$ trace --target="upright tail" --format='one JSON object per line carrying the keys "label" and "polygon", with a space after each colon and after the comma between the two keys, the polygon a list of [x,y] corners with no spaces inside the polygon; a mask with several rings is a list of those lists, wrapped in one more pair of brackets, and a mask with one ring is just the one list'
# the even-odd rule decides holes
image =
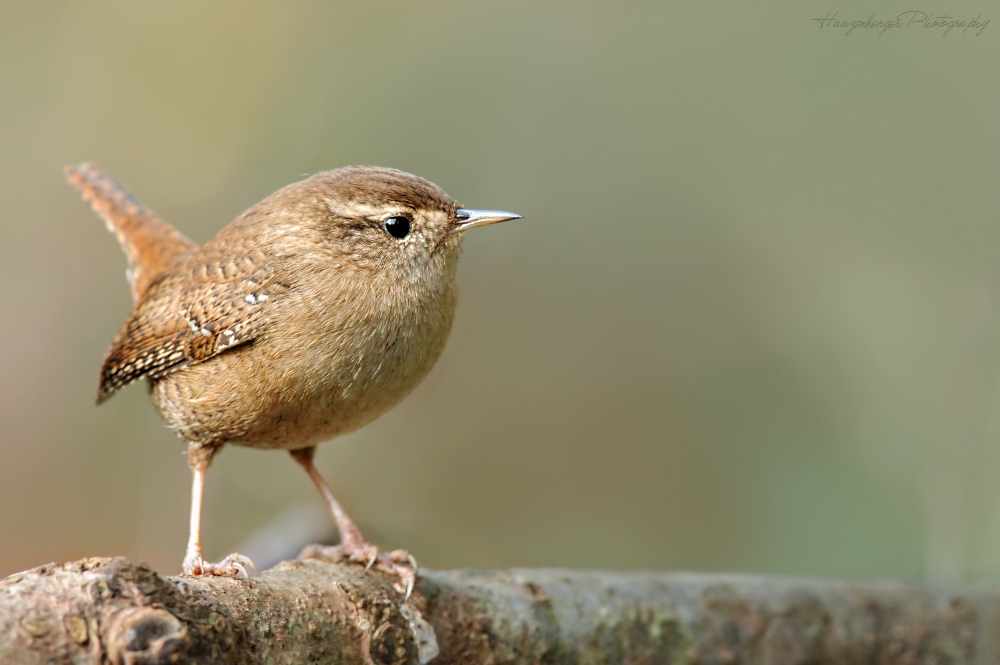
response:
{"label": "upright tail", "polygon": [[111,175],[95,164],[86,162],[78,165],[66,167],[65,173],[68,180],[91,205],[94,211],[103,218],[109,230],[117,236],[128,261],[130,282],[133,304],[138,303],[148,289],[159,277],[175,268],[196,249],[197,245],[160,218]]}

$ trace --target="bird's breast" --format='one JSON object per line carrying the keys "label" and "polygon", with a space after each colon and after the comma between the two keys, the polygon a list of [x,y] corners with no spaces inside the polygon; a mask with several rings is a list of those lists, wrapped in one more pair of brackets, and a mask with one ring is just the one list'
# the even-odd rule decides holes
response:
{"label": "bird's breast", "polygon": [[427,374],[443,350],[453,321],[456,296],[453,289],[434,298],[344,302],[343,298],[327,300],[297,308],[298,312],[309,312],[313,320],[306,326],[287,319],[264,335],[260,345],[274,367],[283,367],[280,376],[261,367],[262,373],[274,379],[266,389],[270,397],[253,426],[241,438],[241,443],[260,446],[293,448],[312,444],[360,428],[394,406],[413,390]]}

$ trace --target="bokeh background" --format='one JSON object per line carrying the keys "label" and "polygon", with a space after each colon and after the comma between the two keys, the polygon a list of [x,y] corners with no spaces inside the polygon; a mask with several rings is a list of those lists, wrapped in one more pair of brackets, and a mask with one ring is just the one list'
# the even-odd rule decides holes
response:
{"label": "bokeh background", "polygon": [[[51,561],[101,555],[139,556],[164,573],[178,573],[186,537],[190,476],[179,441],[165,429],[138,385],[96,409],[93,399],[102,354],[130,310],[118,244],[61,176],[64,164],[97,160],[187,235],[202,242],[252,203],[305,174],[348,164],[378,164],[412,171],[436,182],[467,206],[516,210],[526,219],[470,233],[460,269],[461,304],[449,346],[431,376],[400,406],[364,430],[321,446],[317,463],[348,508],[381,546],[410,548],[426,566],[552,566],[753,571],[824,576],[1000,580],[1000,24],[1000,11],[986,2],[886,2],[656,3],[420,0],[377,3],[314,2],[2,3],[0,48],[0,575]],[[203,534],[208,556],[291,547],[329,528],[320,498],[287,454],[227,448],[209,471]],[[992,20],[980,35],[912,27],[886,33],[821,28],[815,17],[866,18],[876,9],[880,18],[915,9]]]}

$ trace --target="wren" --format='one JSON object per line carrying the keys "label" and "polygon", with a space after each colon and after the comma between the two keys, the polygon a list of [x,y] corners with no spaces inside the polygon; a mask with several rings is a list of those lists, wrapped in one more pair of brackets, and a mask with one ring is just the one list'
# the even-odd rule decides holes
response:
{"label": "wren", "polygon": [[155,409],[186,444],[193,478],[190,536],[182,568],[187,575],[244,575],[253,562],[235,553],[216,564],[204,561],[200,540],[200,512],[206,470],[224,444],[286,450],[302,465],[329,505],[342,540],[333,548],[309,547],[306,555],[364,563],[397,575],[408,596],[417,573],[414,558],[402,549],[384,554],[367,542],[337,501],[312,462],[316,444],[364,426],[397,404],[425,377],[441,353],[453,322],[457,299],[456,270],[462,238],[469,229],[521,217],[509,212],[465,209],[437,186],[414,175],[384,167],[347,167],[320,173],[285,187],[249,209],[200,247],[161,219],[104,170],[91,163],[66,168],[67,178],[115,233],[127,258],[133,310],[111,345],[101,368],[97,402],[101,403],[127,384],[146,378]]}

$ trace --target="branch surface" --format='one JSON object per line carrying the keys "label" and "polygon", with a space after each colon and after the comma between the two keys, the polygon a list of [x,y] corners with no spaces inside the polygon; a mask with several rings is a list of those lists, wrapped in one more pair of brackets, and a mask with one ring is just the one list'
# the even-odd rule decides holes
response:
{"label": "branch surface", "polygon": [[0,663],[283,663],[433,664],[568,663],[806,664],[827,663],[904,664],[991,664],[1000,662],[1000,592],[983,589],[940,589],[890,582],[853,583],[735,575],[582,572],[564,570],[422,571],[414,596],[405,602],[386,576],[357,567],[310,560],[285,562],[247,581],[224,578],[161,577],[139,560],[113,558],[51,564],[0,581]]}

